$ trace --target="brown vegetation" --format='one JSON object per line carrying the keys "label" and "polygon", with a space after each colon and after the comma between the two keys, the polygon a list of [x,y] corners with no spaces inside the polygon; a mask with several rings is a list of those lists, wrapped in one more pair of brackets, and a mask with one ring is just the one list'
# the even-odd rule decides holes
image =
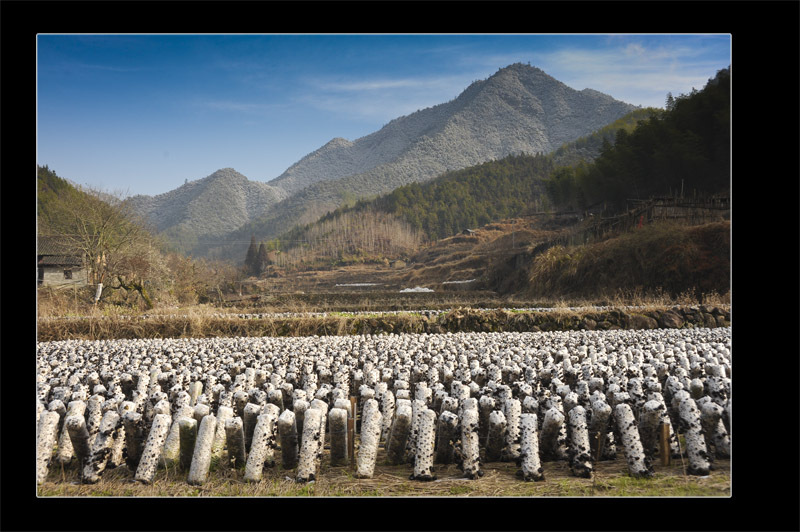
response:
{"label": "brown vegetation", "polygon": [[150,497],[255,496],[284,497],[307,496],[340,497],[475,497],[647,496],[656,497],[687,496],[731,496],[730,461],[719,459],[708,477],[687,476],[680,458],[667,466],[655,465],[655,476],[649,479],[636,479],[629,476],[624,459],[595,462],[593,479],[573,477],[567,462],[543,462],[545,480],[541,482],[524,482],[516,476],[518,468],[513,462],[492,462],[484,465],[485,475],[477,480],[466,480],[456,465],[439,465],[435,466],[436,482],[423,482],[408,480],[408,465],[391,466],[386,463],[385,450],[380,448],[373,479],[357,479],[349,466],[331,467],[326,453],[321,461],[318,478],[312,483],[296,483],[293,471],[284,471],[278,463],[274,468],[265,468],[262,480],[256,483],[244,482],[241,471],[223,468],[214,463],[208,481],[200,487],[185,483],[186,473],[173,469],[160,469],[150,486],[132,482],[133,473],[125,466],[107,470],[98,484],[81,484],[79,471],[71,464],[62,469],[52,466],[46,481],[37,488],[41,496],[113,496]]}
{"label": "brown vegetation", "polygon": [[529,285],[523,293],[533,297],[548,294],[557,294],[567,297],[603,298],[620,291],[636,291],[653,294],[664,293],[674,297],[685,292],[693,292],[699,303],[712,294],[724,295],[730,291],[730,221],[724,221],[697,226],[689,226],[663,222],[649,225],[596,244],[566,248],[562,246],[553,247],[533,258],[529,271]]}

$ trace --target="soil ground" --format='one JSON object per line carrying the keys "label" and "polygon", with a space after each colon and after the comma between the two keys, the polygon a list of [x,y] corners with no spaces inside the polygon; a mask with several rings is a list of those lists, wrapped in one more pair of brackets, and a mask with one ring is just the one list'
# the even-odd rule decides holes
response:
{"label": "soil ground", "polygon": [[545,481],[527,482],[516,476],[519,468],[514,462],[494,462],[481,465],[485,475],[475,480],[465,479],[457,465],[434,465],[434,481],[409,480],[414,468],[409,464],[387,465],[385,451],[382,447],[378,453],[373,478],[360,480],[354,476],[354,469],[348,466],[331,467],[326,452],[320,463],[316,480],[307,484],[294,481],[294,470],[282,470],[280,462],[271,468],[265,468],[262,480],[256,484],[243,481],[243,471],[230,469],[214,463],[207,482],[201,486],[191,486],[185,482],[186,472],[159,469],[152,485],[143,485],[133,480],[134,473],[125,466],[107,470],[97,484],[81,484],[79,471],[73,462],[63,469],[56,465],[52,466],[48,478],[37,490],[40,496],[174,497],[215,496],[234,496],[292,497],[299,496],[336,497],[663,497],[703,496],[726,497],[731,495],[730,460],[716,460],[714,468],[708,476],[685,475],[686,459],[673,459],[668,467],[655,462],[653,477],[637,479],[630,476],[623,456],[619,453],[615,460],[595,462],[592,479],[574,477],[566,461],[543,462]]}

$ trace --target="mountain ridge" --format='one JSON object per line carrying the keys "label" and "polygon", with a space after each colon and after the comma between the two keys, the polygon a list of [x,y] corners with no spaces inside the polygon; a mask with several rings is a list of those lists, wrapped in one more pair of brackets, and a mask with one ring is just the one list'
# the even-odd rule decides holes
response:
{"label": "mountain ridge", "polygon": [[[535,67],[516,63],[500,69],[487,79],[473,82],[454,99],[392,120],[380,129],[353,141],[336,137],[290,166],[283,174],[265,183],[254,181],[252,209],[241,208],[241,199],[230,200],[201,193],[202,201],[187,194],[185,205],[178,201],[180,195],[160,195],[158,200],[139,197],[136,203],[148,218],[155,216],[156,227],[169,236],[170,230],[188,234],[196,231],[198,243],[210,235],[218,243],[221,237],[236,235],[235,240],[247,240],[252,232],[263,238],[273,237],[297,223],[306,223],[355,198],[372,197],[411,183],[425,181],[450,170],[455,170],[518,153],[546,153],[614,121],[637,107],[591,89],[575,90]],[[195,245],[191,251],[198,254],[237,256],[239,251],[223,247]],[[230,181],[231,188],[241,189],[241,179]],[[201,215],[210,215],[208,220],[195,219]],[[237,228],[230,228],[237,221],[243,221]]]}

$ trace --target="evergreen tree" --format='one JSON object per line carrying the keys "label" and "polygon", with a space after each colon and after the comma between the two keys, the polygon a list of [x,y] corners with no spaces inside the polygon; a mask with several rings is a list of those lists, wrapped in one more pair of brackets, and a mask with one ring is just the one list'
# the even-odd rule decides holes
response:
{"label": "evergreen tree", "polygon": [[246,255],[245,262],[245,268],[248,273],[252,274],[257,275],[256,269],[257,249],[256,240],[254,234],[251,237],[251,241]]}
{"label": "evergreen tree", "polygon": [[667,111],[671,111],[674,107],[675,103],[675,100],[671,92],[668,92],[667,95],[665,104],[665,108]]}
{"label": "evergreen tree", "polygon": [[268,264],[268,252],[265,243],[262,241],[258,249],[256,264],[256,275],[259,276],[266,272]]}

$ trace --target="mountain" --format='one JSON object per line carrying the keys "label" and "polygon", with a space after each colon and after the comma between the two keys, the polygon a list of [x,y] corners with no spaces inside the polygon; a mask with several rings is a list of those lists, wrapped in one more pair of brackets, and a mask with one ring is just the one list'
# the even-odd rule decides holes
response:
{"label": "mountain", "polygon": [[[275,201],[262,203],[246,220],[242,208],[228,214],[217,205],[213,216],[229,222],[244,220],[226,239],[237,243],[201,251],[218,257],[241,256],[252,234],[261,239],[273,238],[299,223],[309,223],[338,207],[360,198],[374,197],[406,184],[426,181],[446,172],[521,153],[549,153],[564,144],[586,135],[618,119],[636,107],[591,89],[575,90],[535,67],[518,63],[501,69],[487,79],[474,82],[455,99],[393,120],[378,131],[353,141],[336,138],[304,157],[266,185],[264,196]],[[208,235],[224,236],[224,230],[219,220],[198,220],[192,217],[212,214],[209,209],[190,210],[187,201],[194,193],[186,190],[170,200],[175,211],[167,213],[160,202],[139,199],[143,214],[159,216],[156,227],[172,227],[172,237],[181,236],[186,247],[192,240],[190,231],[202,226]],[[224,206],[240,205],[241,200],[229,200]],[[195,244],[194,253],[201,250]],[[161,218],[169,218],[168,225]]]}
{"label": "mountain", "polygon": [[186,183],[175,190],[155,196],[136,195],[129,199],[133,209],[147,220],[153,228],[178,250],[197,254],[198,249],[216,244],[224,237],[265,212],[269,207],[285,197],[285,192],[262,182],[252,181],[232,168],[223,168],[204,178]]}
{"label": "mountain", "polygon": [[518,63],[502,69],[486,80],[476,81],[454,100],[394,120],[378,131],[352,142],[338,138],[302,159],[270,183],[292,194],[321,181],[332,181],[350,177],[349,181],[358,181],[360,186],[351,187],[365,195],[382,193],[411,182],[423,181],[448,170],[463,168],[508,155],[520,153],[546,153],[612,122],[636,108],[592,89],[574,90],[537,68]]}
{"label": "mountain", "polygon": [[307,263],[312,260],[333,261],[347,254],[357,260],[386,257],[390,259],[405,256],[409,246],[387,245],[378,235],[390,234],[391,244],[438,240],[493,222],[536,212],[551,210],[550,198],[546,192],[546,183],[555,170],[578,164],[588,164],[601,154],[605,146],[612,146],[620,131],[633,132],[639,123],[661,115],[663,111],[654,107],[636,110],[588,135],[566,144],[548,154],[512,155],[459,170],[449,171],[424,182],[405,185],[371,200],[359,201],[355,205],[340,207],[308,225],[296,225],[277,239],[287,264]]}

